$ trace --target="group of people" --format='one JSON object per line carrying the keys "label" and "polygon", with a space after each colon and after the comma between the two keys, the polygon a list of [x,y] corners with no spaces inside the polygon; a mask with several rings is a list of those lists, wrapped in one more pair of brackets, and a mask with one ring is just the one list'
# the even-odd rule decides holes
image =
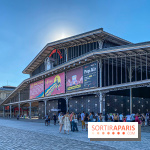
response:
{"label": "group of people", "polygon": [[136,113],[137,114],[132,113],[131,115],[127,115],[125,116],[122,114],[118,115],[120,114],[115,114],[113,115],[107,114],[108,121],[112,122],[110,121],[119,122],[117,121],[124,122],[139,122],[137,123],[143,125],[141,126],[150,125],[150,113],[146,113],[146,116],[144,113],[140,114]]}
{"label": "group of people", "polygon": [[[59,126],[60,124],[59,130],[59,134],[62,130],[62,126],[65,134],[67,133],[68,135],[70,130],[74,132],[74,131],[78,131],[78,125],[77,127],[78,122],[82,121],[82,130],[88,130],[88,122],[139,122],[137,123],[144,125],[142,126],[149,125],[150,125],[150,113],[144,114],[138,114],[131,113],[133,114],[124,116],[122,112],[122,114],[110,114],[102,115],[102,113],[93,113],[95,112],[86,113],[83,111],[82,113],[76,114],[73,111],[70,115],[68,111],[65,115],[61,112],[57,118],[56,113],[53,115],[54,125],[56,125],[56,121],[58,117]],[[50,125],[50,115],[49,117],[48,114],[45,117],[45,125]]]}
{"label": "group of people", "polygon": [[[59,134],[62,130],[62,126],[65,134],[67,133],[68,135],[70,130],[74,132],[74,131],[78,131],[78,129],[77,125],[78,121],[75,113],[73,111],[70,115],[68,111],[65,115],[61,112],[60,114],[59,112],[58,121],[60,126],[59,129]],[[48,113],[45,117],[45,124],[46,126],[50,125],[50,116],[48,116]],[[57,119],[56,113],[53,115],[54,125],[56,125],[56,121]]]}
{"label": "group of people", "polygon": [[88,123],[86,123],[88,119],[88,122],[138,122],[138,124],[140,124],[144,126],[146,125],[150,125],[150,113],[146,113],[146,116],[144,113],[140,114],[136,113],[137,114],[132,113],[131,115],[123,115],[123,113],[121,114],[116,113],[114,114],[107,114],[104,116],[103,117],[102,113],[98,113],[94,114],[92,111],[88,116],[88,113],[85,114],[84,111],[81,115],[82,126],[85,126],[83,125]]}

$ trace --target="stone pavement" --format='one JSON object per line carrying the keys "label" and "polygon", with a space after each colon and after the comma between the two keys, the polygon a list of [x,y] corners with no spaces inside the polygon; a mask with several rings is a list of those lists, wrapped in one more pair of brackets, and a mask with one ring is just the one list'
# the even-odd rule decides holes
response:
{"label": "stone pavement", "polygon": [[79,126],[79,132],[72,132],[71,131],[69,135],[62,133],[64,132],[60,133],[58,132],[59,126],[57,125],[55,126],[51,124],[50,126],[46,126],[42,123],[37,121],[34,122],[20,120],[19,121],[12,119],[4,119],[0,118],[0,150],[20,150],[24,149],[35,150],[33,149],[40,150],[81,150],[79,149],[94,150],[126,150],[126,149],[130,150],[134,149],[135,150],[150,150],[149,144],[150,138],[150,133],[146,131],[150,127],[145,127],[145,131],[145,132],[142,132],[142,136],[141,141],[132,141],[134,142],[126,141],[101,141],[97,142],[95,141],[91,142],[88,138],[88,135],[86,131],[81,131],[81,126]]}

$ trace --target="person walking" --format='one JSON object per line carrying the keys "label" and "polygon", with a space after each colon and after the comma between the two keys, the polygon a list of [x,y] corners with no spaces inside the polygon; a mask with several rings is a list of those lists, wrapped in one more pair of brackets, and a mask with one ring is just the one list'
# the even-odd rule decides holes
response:
{"label": "person walking", "polygon": [[138,112],[135,116],[135,122],[138,122],[139,125],[141,123],[138,117]]}
{"label": "person walking", "polygon": [[126,115],[126,122],[131,122],[131,115]]}
{"label": "person walking", "polygon": [[109,121],[108,120],[108,114],[105,114],[105,122]]}
{"label": "person walking", "polygon": [[148,125],[149,113],[146,113],[145,120],[145,125],[147,126]]}
{"label": "person walking", "polygon": [[69,112],[67,112],[67,114],[63,116],[64,126],[64,131],[65,135],[67,130],[69,135],[70,125],[70,119]]}
{"label": "person walking", "polygon": [[131,122],[135,122],[135,114],[133,112],[131,115]]}
{"label": "person walking", "polygon": [[117,113],[116,113],[114,117],[114,122],[118,122],[119,119]]}
{"label": "person walking", "polygon": [[123,113],[119,115],[119,122],[123,122]]}
{"label": "person walking", "polygon": [[77,117],[78,122],[79,122],[81,117],[81,113],[79,113]]}
{"label": "person walking", "polygon": [[75,113],[74,117],[75,115],[74,123],[74,127],[75,131],[78,131],[77,123],[78,125],[77,115]]}
{"label": "person walking", "polygon": [[83,110],[83,114],[82,112],[81,116],[82,128],[82,132],[83,130],[84,128],[85,130],[85,124],[84,120],[85,114]]}
{"label": "person walking", "polygon": [[48,124],[50,127],[50,116],[48,116]]}
{"label": "person walking", "polygon": [[75,130],[75,115],[76,114],[72,113],[71,120],[71,124],[72,130],[70,130],[74,132]]}
{"label": "person walking", "polygon": [[88,126],[89,116],[87,112],[84,118],[85,125],[86,127],[86,131],[88,131]]}
{"label": "person walking", "polygon": [[70,120],[71,130],[72,132],[72,116],[74,112],[73,111],[70,115]]}
{"label": "person walking", "polygon": [[59,126],[60,124],[59,130],[59,134],[62,130],[63,122],[63,116],[61,112],[58,118],[59,120]]}
{"label": "person walking", "polygon": [[55,112],[53,117],[54,123],[55,126],[56,124],[57,117]]}
{"label": "person walking", "polygon": [[93,122],[93,116],[91,112],[89,116],[89,121],[92,122]]}
{"label": "person walking", "polygon": [[102,122],[102,118],[101,113],[98,113],[97,122]]}
{"label": "person walking", "polygon": [[141,116],[142,126],[144,125],[145,127],[145,117],[144,112]]}
{"label": "person walking", "polygon": [[48,127],[48,113],[45,117],[45,127],[47,125]]}

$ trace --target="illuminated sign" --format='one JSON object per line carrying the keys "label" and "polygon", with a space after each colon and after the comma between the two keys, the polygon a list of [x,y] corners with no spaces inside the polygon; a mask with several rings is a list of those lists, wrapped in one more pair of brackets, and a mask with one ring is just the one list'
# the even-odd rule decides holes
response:
{"label": "illuminated sign", "polygon": [[54,53],[58,53],[60,57],[61,60],[62,58],[62,52],[61,54],[60,50],[58,50],[54,49],[49,56],[50,58]]}

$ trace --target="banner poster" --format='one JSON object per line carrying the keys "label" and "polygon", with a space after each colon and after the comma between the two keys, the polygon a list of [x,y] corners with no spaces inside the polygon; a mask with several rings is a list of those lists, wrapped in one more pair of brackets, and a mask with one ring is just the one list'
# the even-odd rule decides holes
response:
{"label": "banner poster", "polygon": [[41,97],[44,97],[44,80],[41,80],[30,84],[30,99]]}
{"label": "banner poster", "polygon": [[65,93],[65,74],[64,72],[56,75],[45,79],[45,96],[56,95],[56,94]]}
{"label": "banner poster", "polygon": [[81,89],[83,89],[83,67],[78,67],[80,68],[77,68],[67,72],[66,77],[66,87],[67,91],[71,91]]}
{"label": "banner poster", "polygon": [[66,77],[66,88],[67,92],[69,91],[73,91],[81,89],[88,88],[97,87],[98,85],[98,77],[97,73],[98,75],[97,66],[98,68],[97,62],[95,62],[85,65],[82,67],[77,68],[67,72]]}
{"label": "banner poster", "polygon": [[84,87],[82,88],[85,88],[98,87],[98,83],[97,78],[99,77],[97,75],[98,71],[97,73],[98,68],[97,70],[98,65],[97,67],[97,62],[94,62],[83,66],[83,77]]}

